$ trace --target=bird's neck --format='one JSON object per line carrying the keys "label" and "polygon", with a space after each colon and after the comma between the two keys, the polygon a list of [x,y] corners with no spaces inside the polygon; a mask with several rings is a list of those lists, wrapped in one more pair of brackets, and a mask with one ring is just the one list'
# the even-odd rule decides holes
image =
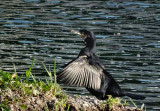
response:
{"label": "bird's neck", "polygon": [[92,33],[91,35],[88,35],[91,37],[88,37],[85,39],[86,47],[81,50],[79,54],[79,56],[85,55],[90,56],[96,51],[94,51],[96,47],[96,39]]}
{"label": "bird's neck", "polygon": [[86,47],[85,47],[88,51],[93,52],[96,47],[96,39],[93,33],[90,35],[85,39]]}
{"label": "bird's neck", "polygon": [[96,43],[92,43],[91,42],[87,43],[85,48],[84,48],[80,51],[79,56],[87,55],[88,57],[92,55],[95,51],[94,52],[96,45]]}
{"label": "bird's neck", "polygon": [[85,49],[86,49],[90,52],[94,52],[94,50],[96,47],[96,42],[94,41],[89,41],[91,42],[87,42],[86,45]]}

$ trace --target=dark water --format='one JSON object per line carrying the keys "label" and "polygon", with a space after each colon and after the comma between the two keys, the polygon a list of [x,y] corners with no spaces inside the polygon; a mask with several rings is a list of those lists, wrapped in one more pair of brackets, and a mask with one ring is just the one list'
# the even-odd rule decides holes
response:
{"label": "dark water", "polygon": [[[113,0],[86,1],[80,0],[75,1],[67,0],[69,1],[41,0],[6,0],[0,3],[0,69],[14,73],[13,64],[15,64],[19,74],[24,74],[26,69],[28,69],[34,57],[37,59],[34,66],[32,73],[37,75],[40,78],[47,76],[41,62],[44,62],[47,67],[49,66],[53,69],[54,59],[57,64],[57,71],[62,66],[77,56],[80,50],[84,45],[83,41],[77,36],[69,32],[73,29],[77,30],[83,28],[91,30],[95,33],[97,40],[97,52],[100,58],[103,62],[108,72],[110,72],[124,90],[130,92],[147,96],[147,98],[143,101],[134,101],[139,107],[144,103],[149,111],[156,111],[160,110],[160,0],[118,0],[119,1]],[[77,88],[64,86],[65,90],[67,88],[67,92],[74,94],[90,94],[83,88]],[[125,98],[127,101],[131,101],[129,99]]]}

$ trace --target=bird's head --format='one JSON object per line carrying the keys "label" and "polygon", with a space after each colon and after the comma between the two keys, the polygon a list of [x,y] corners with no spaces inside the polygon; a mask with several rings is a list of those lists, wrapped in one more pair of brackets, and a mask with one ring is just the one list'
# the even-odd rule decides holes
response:
{"label": "bird's head", "polygon": [[87,42],[93,40],[95,40],[95,37],[93,33],[85,29],[83,29],[78,31],[72,30],[70,31],[81,36],[84,41]]}

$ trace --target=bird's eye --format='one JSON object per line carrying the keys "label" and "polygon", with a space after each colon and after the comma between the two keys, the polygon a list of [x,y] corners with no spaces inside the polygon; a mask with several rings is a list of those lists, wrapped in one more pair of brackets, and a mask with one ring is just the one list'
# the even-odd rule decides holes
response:
{"label": "bird's eye", "polygon": [[83,37],[86,35],[83,33],[80,35]]}

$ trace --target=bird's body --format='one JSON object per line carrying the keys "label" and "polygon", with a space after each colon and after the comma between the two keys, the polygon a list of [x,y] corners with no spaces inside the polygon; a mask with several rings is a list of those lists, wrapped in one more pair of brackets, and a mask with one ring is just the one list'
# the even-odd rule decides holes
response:
{"label": "bird's body", "polygon": [[106,99],[109,97],[106,95],[112,95],[113,97],[117,97],[128,96],[134,99],[142,99],[146,98],[143,96],[127,93],[123,92],[117,83],[114,79],[105,69],[103,65],[100,61],[94,50],[96,46],[96,41],[95,37],[93,33],[89,31],[84,29],[85,30],[80,30],[80,32],[75,32],[78,33],[83,38],[86,44],[86,47],[81,50],[77,58],[76,58],[70,62],[66,65],[64,67],[62,71],[58,73],[58,80],[62,81],[63,83],[71,86],[86,87],[86,88],[91,94],[95,96],[99,99],[104,100],[102,99]]}

